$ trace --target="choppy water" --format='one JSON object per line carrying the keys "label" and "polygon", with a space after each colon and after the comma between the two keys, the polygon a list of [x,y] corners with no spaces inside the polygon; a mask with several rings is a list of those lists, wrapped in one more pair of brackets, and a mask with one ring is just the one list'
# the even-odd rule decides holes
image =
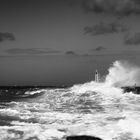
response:
{"label": "choppy water", "polygon": [[104,82],[96,83],[94,81],[79,85],[74,85],[73,87],[60,89],[36,89],[32,90],[30,89],[22,90],[18,89],[10,90],[5,90],[0,92],[0,140],[65,140],[67,136],[80,135],[88,135],[98,137],[104,140],[140,140],[140,96],[132,93],[123,93],[122,89],[118,87],[132,85],[136,83],[140,85],[140,68],[123,61],[116,61],[110,69],[109,67],[109,73],[105,78]]}
{"label": "choppy water", "polygon": [[[121,89],[104,85],[105,84],[98,84],[93,82],[89,82],[81,85],[76,85],[70,88],[56,89],[38,89],[34,91],[26,91],[22,96],[17,94],[15,98],[11,98],[11,101],[4,102],[1,98],[0,107],[0,140],[61,140],[65,140],[66,136],[75,135],[85,135],[96,136],[105,140],[136,140],[140,139],[140,132],[139,134],[140,126],[140,95],[134,95],[133,93],[129,93],[123,94]],[[37,94],[37,96],[29,96],[34,94]],[[25,95],[29,95],[26,99]]]}

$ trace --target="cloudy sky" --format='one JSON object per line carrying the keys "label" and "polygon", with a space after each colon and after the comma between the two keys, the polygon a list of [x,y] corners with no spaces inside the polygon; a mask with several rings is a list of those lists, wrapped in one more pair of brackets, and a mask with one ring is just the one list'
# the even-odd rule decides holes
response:
{"label": "cloudy sky", "polygon": [[70,85],[77,83],[82,83],[94,79],[94,73],[95,69],[99,69],[100,73],[103,75],[107,73],[107,69],[111,65],[113,61],[121,59],[131,61],[139,65],[140,53],[140,0],[0,0],[0,85],[63,85],[61,84]]}

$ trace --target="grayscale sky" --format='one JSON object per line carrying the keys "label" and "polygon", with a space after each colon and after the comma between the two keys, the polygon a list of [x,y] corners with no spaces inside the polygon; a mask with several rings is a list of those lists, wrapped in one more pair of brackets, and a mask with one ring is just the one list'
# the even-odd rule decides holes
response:
{"label": "grayscale sky", "polygon": [[0,85],[71,85],[75,83],[82,83],[93,79],[95,69],[98,69],[102,75],[106,74],[108,68],[113,61],[121,59],[131,61],[139,65],[140,53],[140,0],[0,0]]}

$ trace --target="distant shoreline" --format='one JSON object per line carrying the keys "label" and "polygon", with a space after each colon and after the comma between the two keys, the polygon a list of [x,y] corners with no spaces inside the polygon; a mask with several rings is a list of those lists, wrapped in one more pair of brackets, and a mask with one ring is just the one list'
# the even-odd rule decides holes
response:
{"label": "distant shoreline", "polygon": [[0,89],[33,89],[38,88],[36,89],[41,88],[54,88],[52,89],[57,88],[67,88],[71,86],[67,86],[63,85],[61,86],[0,86]]}

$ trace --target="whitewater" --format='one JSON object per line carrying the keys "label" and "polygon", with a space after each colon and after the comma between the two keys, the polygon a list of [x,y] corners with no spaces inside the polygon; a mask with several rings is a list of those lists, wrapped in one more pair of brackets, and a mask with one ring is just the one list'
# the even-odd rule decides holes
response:
{"label": "whitewater", "polygon": [[32,95],[40,93],[42,95],[31,98],[22,98],[18,100],[13,100],[9,102],[5,102],[1,101],[0,106],[0,140],[65,140],[69,136],[73,136],[83,135],[94,136],[102,139],[103,140],[140,140],[140,95],[135,94],[131,92],[127,93],[124,93],[121,87],[126,86],[132,86],[136,83],[139,87],[140,83],[140,68],[125,61],[115,61],[108,70],[108,74],[103,78],[101,82],[97,83],[94,81],[87,82],[83,84],[78,84],[68,88],[44,89],[39,89],[35,91],[26,91],[24,95]]}

